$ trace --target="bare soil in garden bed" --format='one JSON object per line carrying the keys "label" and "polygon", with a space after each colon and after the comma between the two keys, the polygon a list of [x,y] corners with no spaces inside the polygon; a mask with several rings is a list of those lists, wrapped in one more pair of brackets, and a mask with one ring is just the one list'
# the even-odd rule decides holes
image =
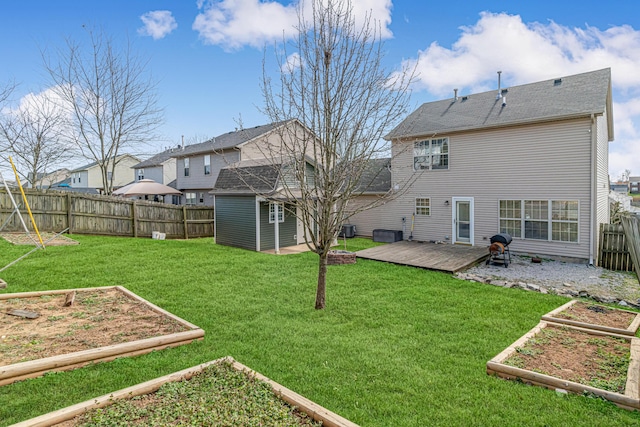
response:
{"label": "bare soil in garden bed", "polygon": [[630,357],[630,341],[625,339],[609,336],[599,336],[578,330],[564,327],[548,327],[543,329],[534,337],[528,340],[523,347],[516,347],[516,352],[503,363],[512,366],[617,393],[624,394]]}
{"label": "bare soil in garden bed", "polygon": [[[29,235],[25,233],[0,233],[0,237],[15,245],[27,245],[36,246],[35,242],[39,242],[38,237],[34,232]],[[58,235],[48,232],[41,232],[40,235],[46,247],[47,246],[75,245],[80,243],[64,235]]]}
{"label": "bare soil in garden bed", "polygon": [[126,425],[131,426],[211,425],[222,426],[280,426],[284,427],[322,426],[277,397],[269,385],[246,372],[235,370],[228,361],[211,365],[188,380],[163,384],[156,392],[127,399],[118,400],[109,406],[99,409],[93,409],[68,421],[55,425],[59,427]]}
{"label": "bare soil in garden bed", "polygon": [[599,325],[622,329],[628,328],[636,317],[636,313],[632,313],[627,311],[613,309],[598,305],[581,302],[577,302],[555,316],[555,317],[587,323],[593,325]]}
{"label": "bare soil in garden bed", "polygon": [[[73,305],[64,308],[65,294],[0,300],[0,366],[66,354],[74,352],[171,334],[188,330],[186,326],[175,320],[153,310],[147,304],[129,297],[115,288],[78,290]],[[39,317],[32,319],[7,315],[7,311],[22,310],[38,313]]]}

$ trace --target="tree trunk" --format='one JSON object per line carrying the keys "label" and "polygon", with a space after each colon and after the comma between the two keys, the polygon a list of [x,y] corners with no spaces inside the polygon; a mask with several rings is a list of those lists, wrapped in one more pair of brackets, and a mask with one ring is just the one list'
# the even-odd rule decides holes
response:
{"label": "tree trunk", "polygon": [[326,284],[327,260],[328,254],[319,254],[319,261],[318,280],[317,291],[316,296],[315,309],[319,310],[325,308]]}

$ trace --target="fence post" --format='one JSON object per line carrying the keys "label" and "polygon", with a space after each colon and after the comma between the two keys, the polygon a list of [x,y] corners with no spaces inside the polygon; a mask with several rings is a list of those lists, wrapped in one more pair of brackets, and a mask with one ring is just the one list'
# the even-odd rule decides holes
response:
{"label": "fence post", "polygon": [[66,196],[67,204],[67,220],[68,234],[72,234],[73,228],[73,222],[72,201],[72,195],[69,191]]}
{"label": "fence post", "polygon": [[184,232],[184,236],[185,240],[188,239],[188,231],[187,226],[188,228],[187,215],[187,209],[186,205],[183,205],[183,214]]}
{"label": "fence post", "polygon": [[133,200],[132,205],[132,209],[133,233],[133,237],[136,238],[138,237],[138,232],[137,227],[138,223],[137,212],[137,205],[136,200]]}

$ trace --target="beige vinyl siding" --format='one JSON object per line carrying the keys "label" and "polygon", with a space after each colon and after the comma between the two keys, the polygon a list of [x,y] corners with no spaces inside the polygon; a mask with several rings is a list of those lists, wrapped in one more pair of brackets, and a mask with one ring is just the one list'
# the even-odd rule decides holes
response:
{"label": "beige vinyl siding", "polygon": [[[450,138],[450,164],[448,170],[413,171],[413,140],[393,144],[392,181],[401,187],[415,177],[415,182],[398,199],[388,202],[373,224],[363,227],[402,229],[402,217],[406,217],[406,235],[410,233],[411,219],[417,197],[431,198],[431,216],[415,216],[414,239],[421,241],[440,240],[451,241],[452,229],[452,197],[474,197],[474,245],[488,245],[490,237],[499,232],[498,206],[500,200],[510,199],[523,200],[577,200],[579,204],[579,243],[555,242],[515,239],[511,245],[513,251],[582,258],[588,258],[590,195],[591,153],[590,118],[534,125],[443,135]],[[357,229],[361,225],[355,222]]]}
{"label": "beige vinyl siding", "polygon": [[[347,217],[344,222],[346,224],[356,224],[356,234],[360,236],[372,237],[374,229],[383,228],[381,224],[393,223],[392,219],[393,215],[387,207],[386,202],[382,202],[383,204]],[[361,207],[379,203],[379,196],[371,195],[363,195],[351,200],[348,205],[346,211],[348,215],[359,210]],[[401,228],[393,228],[396,229],[403,229]]]}
{"label": "beige vinyl siding", "polygon": [[279,128],[248,142],[241,146],[241,160],[251,160],[276,157],[280,157],[283,152],[281,146],[283,140],[286,142],[287,146],[292,147],[292,137],[295,137],[299,144],[306,144],[305,150],[306,154],[309,158],[313,159],[313,138],[309,132],[297,123],[293,122],[288,124],[289,128],[285,129]]}

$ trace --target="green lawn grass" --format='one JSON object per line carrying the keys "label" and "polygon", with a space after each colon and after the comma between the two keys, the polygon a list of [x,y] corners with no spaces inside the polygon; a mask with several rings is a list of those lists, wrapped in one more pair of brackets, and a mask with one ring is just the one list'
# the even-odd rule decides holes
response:
{"label": "green lawn grass", "polygon": [[[359,259],[356,265],[329,266],[326,310],[314,311],[317,256],[311,253],[275,256],[215,245],[210,238],[184,241],[74,236],[82,244],[75,246],[51,247],[33,254],[0,274],[10,285],[4,292],[12,292],[113,285],[121,285],[167,310],[205,329],[204,341],[136,357],[117,360],[0,387],[0,424],[7,425],[223,356],[230,356],[272,379],[362,426],[623,426],[640,424],[640,413],[626,411],[600,399],[559,395],[552,391],[487,376],[485,363],[538,323],[542,315],[566,302],[565,298],[462,281],[445,274]],[[28,251],[28,247],[17,247],[0,240],[0,267]],[[352,251],[373,245],[369,240],[353,239],[347,241]]]}

